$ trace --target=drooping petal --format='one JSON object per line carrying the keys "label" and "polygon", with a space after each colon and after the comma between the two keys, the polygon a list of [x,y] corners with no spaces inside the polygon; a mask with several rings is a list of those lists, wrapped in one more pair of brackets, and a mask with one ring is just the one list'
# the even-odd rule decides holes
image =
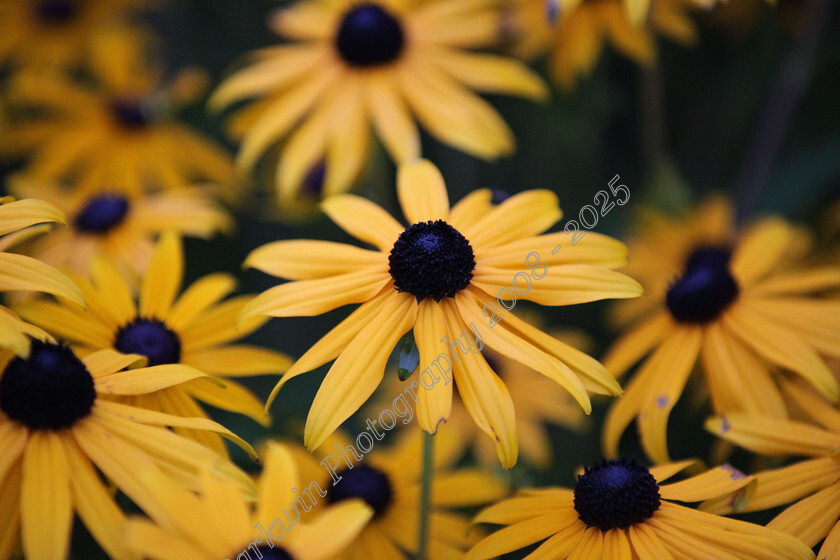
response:
{"label": "drooping petal", "polygon": [[765,416],[738,414],[727,414],[729,415],[709,419],[705,424],[706,430],[724,439],[761,454],[777,456],[797,455],[804,456],[819,456],[827,454],[837,446],[837,435],[828,431],[808,424]]}
{"label": "drooping petal", "polygon": [[40,291],[66,298],[82,306],[86,305],[85,300],[79,287],[65,275],[52,267],[28,256],[2,252],[0,256],[0,292],[13,291]]}

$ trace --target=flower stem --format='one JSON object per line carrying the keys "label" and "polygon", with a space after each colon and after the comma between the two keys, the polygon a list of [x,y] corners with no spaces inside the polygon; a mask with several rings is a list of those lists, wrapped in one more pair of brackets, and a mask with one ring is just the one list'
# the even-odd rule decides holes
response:
{"label": "flower stem", "polygon": [[427,560],[428,550],[429,526],[431,508],[431,490],[434,466],[433,462],[434,440],[434,435],[424,432],[423,435],[423,450],[420,505],[419,520],[417,560]]}

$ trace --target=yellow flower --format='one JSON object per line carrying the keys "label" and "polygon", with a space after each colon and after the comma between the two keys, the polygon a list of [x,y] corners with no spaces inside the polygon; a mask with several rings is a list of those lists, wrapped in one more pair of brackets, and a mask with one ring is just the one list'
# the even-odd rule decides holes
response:
{"label": "yellow flower", "polygon": [[[797,408],[805,413],[810,421],[821,424],[823,428],[808,423],[752,414],[733,414],[711,419],[705,424],[708,430],[727,441],[764,455],[788,457],[811,457],[788,466],[760,472],[755,475],[758,485],[752,498],[738,508],[739,512],[756,511],[793,503],[769,523],[768,527],[793,535],[812,547],[825,538],[817,558],[829,560],[840,558],[840,462],[840,410],[829,404],[801,383],[786,381],[788,393],[796,403]],[[733,511],[730,495],[703,503],[702,509],[715,513],[727,513]]]}
{"label": "yellow flower", "polygon": [[[258,490],[256,504],[244,500],[235,485],[206,473],[202,478],[200,495],[196,497],[178,485],[163,482],[152,488],[166,505],[150,515],[159,525],[146,520],[131,519],[126,526],[126,544],[133,551],[151,560],[213,560],[230,559],[327,560],[343,550],[358,534],[373,514],[373,510],[360,500],[353,500],[322,509],[319,515],[305,515],[322,499],[318,486],[301,476],[291,454],[282,444],[270,443],[264,453],[265,465],[257,486]],[[285,531],[275,530],[269,535],[265,527],[286,516]],[[295,512],[296,521],[291,520],[292,508]]]}
{"label": "yellow flower", "polygon": [[253,484],[246,474],[205,447],[170,432],[166,426],[216,432],[232,440],[255,456],[250,446],[223,427],[206,419],[176,417],[105,400],[103,395],[141,395],[207,376],[194,369],[177,364],[121,371],[143,359],[139,355],[122,355],[109,350],[93,353],[80,360],[68,347],[33,339],[29,358],[14,357],[10,350],[0,350],[0,482],[0,559],[9,559],[20,539],[28,560],[63,560],[67,555],[74,511],[113,559],[134,558],[125,551],[121,523],[123,516],[93,465],[116,487],[144,510],[152,514],[164,505],[144,482],[144,473],[162,473],[195,490],[202,469],[211,468],[234,483],[237,492],[253,492]]}
{"label": "yellow flower", "polygon": [[[75,306],[43,301],[23,302],[15,308],[23,317],[73,343],[81,355],[102,349],[111,349],[128,354],[139,354],[146,357],[150,366],[165,364],[182,364],[193,367],[207,374],[224,378],[224,383],[214,384],[196,381],[129,398],[128,402],[136,406],[180,416],[207,417],[195,399],[223,409],[245,414],[267,426],[270,422],[261,402],[245,388],[231,378],[284,371],[291,363],[288,357],[277,352],[248,345],[230,343],[251,333],[265,323],[264,319],[251,320],[237,329],[235,319],[252,296],[240,296],[219,302],[235,288],[235,279],[228,274],[212,274],[199,279],[177,297],[181,286],[184,262],[180,239],[173,232],[165,232],[158,243],[140,287],[139,305],[135,305],[130,288],[115,268],[104,260],[93,260],[92,281],[78,280],[89,303],[87,312]],[[210,447],[220,454],[227,453],[220,437],[208,433],[179,428],[179,432]]]}
{"label": "yellow flower", "polygon": [[610,298],[636,297],[642,292],[638,283],[612,269],[623,264],[626,248],[614,239],[588,232],[579,245],[550,253],[555,246],[569,238],[563,233],[540,235],[561,217],[555,193],[544,190],[527,191],[513,196],[494,208],[487,188],[473,193],[450,209],[446,187],[438,170],[429,161],[419,160],[399,168],[398,197],[410,227],[405,228],[378,206],[362,198],[344,194],[331,197],[321,205],[330,218],[355,237],[376,247],[374,251],[339,243],[301,240],[273,242],[252,252],[245,264],[273,275],[294,280],[261,293],[243,309],[242,320],[258,316],[314,316],[347,304],[363,304],[302,356],[275,387],[268,404],[287,381],[335,359],[311,406],[305,432],[305,445],[313,450],[368,399],[382,380],[386,361],[400,338],[413,328],[420,359],[417,377],[424,390],[417,390],[418,423],[431,434],[449,417],[452,399],[451,370],[466,408],[479,427],[494,440],[502,465],[509,469],[516,461],[517,445],[513,403],[507,390],[480,353],[485,344],[561,384],[588,413],[591,407],[587,391],[614,395],[621,391],[616,381],[596,360],[540,331],[495,304],[519,298],[545,305],[568,305]]}
{"label": "yellow flower", "polygon": [[131,193],[114,189],[106,189],[85,191],[62,188],[56,184],[17,178],[11,183],[11,189],[18,196],[37,196],[54,205],[68,217],[68,226],[30,242],[25,247],[24,252],[51,265],[69,269],[88,278],[94,257],[104,256],[112,262],[131,283],[146,269],[153,251],[155,239],[162,231],[170,229],[183,235],[207,238],[218,232],[228,233],[233,227],[233,220],[226,210],[214,200],[210,193],[196,187],[185,187],[157,193]]}
{"label": "yellow flower", "polygon": [[62,179],[82,190],[98,190],[104,185],[134,194],[150,190],[180,188],[195,182],[212,183],[213,187],[228,195],[239,184],[232,160],[223,147],[173,118],[169,104],[179,79],[174,80],[170,88],[161,85],[159,74],[126,55],[105,60],[92,81],[79,82],[59,75],[25,73],[15,76],[10,85],[10,96],[17,107],[37,110],[37,117],[20,118],[11,123],[6,133],[15,142],[4,145],[4,152],[29,156],[26,172],[38,180]]}
{"label": "yellow flower", "polygon": [[[333,504],[360,498],[374,509],[373,518],[340,558],[346,560],[365,558],[399,559],[416,555],[420,509],[421,471],[424,433],[411,427],[400,432],[396,445],[385,447],[375,439],[377,431],[367,439],[377,447],[365,448],[356,441],[357,448],[339,432],[333,436],[315,459],[301,447],[290,447],[306,480],[314,480],[325,490],[324,503]],[[450,430],[434,436],[434,463],[428,548],[429,560],[440,560],[463,557],[464,551],[476,541],[468,535],[469,519],[453,510],[481,505],[500,499],[507,494],[507,487],[497,478],[480,468],[454,468],[462,450]],[[383,440],[386,435],[380,431]]]}
{"label": "yellow flower", "polygon": [[814,560],[813,552],[800,541],[788,535],[746,522],[728,519],[679,505],[671,501],[694,502],[745,487],[751,480],[727,465],[682,481],[665,485],[660,484],[689,465],[692,461],[663,465],[649,469],[632,461],[622,459],[596,463],[579,476],[574,489],[552,488],[522,491],[517,497],[499,503],[481,512],[474,521],[507,526],[477,544],[467,555],[467,560],[490,559],[544,540],[541,545],[525,558],[531,560],[542,558],[579,560],[608,558],[612,560],[661,560],[665,559],[700,560],[727,558],[734,560]]}
{"label": "yellow flower", "polygon": [[816,297],[817,293],[840,286],[840,267],[791,268],[788,256],[802,251],[792,226],[775,217],[762,218],[735,235],[727,205],[715,199],[690,216],[668,217],[654,214],[643,224],[639,238],[631,242],[631,268],[646,288],[646,294],[638,307],[624,311],[634,322],[610,349],[603,363],[612,372],[619,375],[645,356],[651,353],[628,385],[624,397],[613,404],[607,416],[603,442],[608,455],[616,456],[620,436],[636,416],[644,450],[656,462],[667,462],[666,426],[669,415],[681,394],[699,357],[715,413],[748,412],[785,418],[788,411],[771,367],[782,367],[804,377],[825,396],[836,401],[840,395],[840,387],[821,356],[840,356],[840,301]]}
{"label": "yellow flower", "polygon": [[28,68],[70,68],[78,66],[90,56],[93,38],[107,27],[126,24],[139,9],[152,3],[148,0],[0,0],[0,64],[11,63],[16,66]]}
{"label": "yellow flower", "polygon": [[[38,224],[65,223],[65,217],[61,211],[44,201],[29,199],[14,201],[9,197],[0,198],[0,293],[10,291],[40,291],[66,298],[80,305],[85,305],[84,297],[80,289],[71,280],[54,268],[30,257],[4,252],[11,246],[36,233],[40,233],[45,228],[33,227]],[[12,311],[0,304],[0,347],[12,348],[16,354],[26,357],[29,350],[29,341],[26,335],[41,338],[48,337],[41,330],[20,320]]]}
{"label": "yellow flower", "polygon": [[471,90],[522,96],[533,99],[544,99],[548,93],[541,79],[520,62],[502,56],[472,53],[465,50],[498,43],[498,8],[494,0],[406,0],[340,1],[306,0],[276,12],[269,22],[273,31],[294,42],[257,51],[252,56],[253,63],[225,80],[212,97],[209,105],[216,110],[248,98],[262,97],[235,115],[230,131],[243,139],[237,163],[249,170],[272,144],[288,136],[277,169],[277,185],[280,202],[293,201],[310,170],[325,160],[324,195],[346,191],[368,158],[369,130],[371,126],[397,164],[419,157],[421,150],[415,118],[438,140],[486,160],[513,152],[514,136],[497,112]]}
{"label": "yellow flower", "polygon": [[[649,4],[635,0],[581,0],[570,7],[565,2],[557,20],[553,22],[546,17],[546,0],[514,0],[508,24],[514,34],[516,55],[531,58],[550,51],[550,69],[553,79],[564,89],[573,89],[580,77],[590,74],[599,60],[603,45],[607,42],[620,53],[641,65],[651,65],[656,57],[656,52],[654,31],[684,45],[693,45],[697,39],[697,32],[688,12],[693,3],[686,0],[650,0],[650,26],[640,25],[633,22],[626,4]],[[643,15],[648,14],[645,6]]]}

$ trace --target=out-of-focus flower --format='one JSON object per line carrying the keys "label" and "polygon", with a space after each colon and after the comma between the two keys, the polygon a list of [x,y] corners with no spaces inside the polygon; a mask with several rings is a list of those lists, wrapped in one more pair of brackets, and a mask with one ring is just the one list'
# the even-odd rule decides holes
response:
{"label": "out-of-focus flower", "polygon": [[[44,201],[29,199],[15,201],[10,197],[0,198],[0,293],[10,291],[40,291],[66,298],[80,305],[85,305],[84,297],[78,286],[70,279],[52,267],[30,257],[6,252],[8,248],[34,234],[40,233],[45,229],[37,224],[65,223],[65,217],[60,210]],[[39,338],[48,338],[48,335],[36,327],[22,321],[10,310],[0,304],[0,347],[12,348],[16,354],[24,357],[28,355],[29,341],[27,335]]]}
{"label": "out-of-focus flower", "polygon": [[145,473],[163,473],[195,491],[201,470],[209,468],[229,481],[236,492],[253,493],[253,483],[246,474],[205,447],[169,431],[166,426],[208,431],[224,435],[256,457],[249,445],[220,425],[207,419],[177,417],[112,402],[102,397],[115,394],[130,395],[147,394],[206,376],[195,369],[180,365],[165,365],[121,371],[143,360],[139,355],[122,355],[109,350],[93,353],[81,360],[68,347],[33,339],[28,358],[15,357],[10,350],[0,349],[0,488],[0,558],[9,559],[21,540],[25,557],[32,560],[62,560],[66,558],[74,513],[78,514],[95,539],[115,559],[135,558],[126,551],[122,529],[123,516],[93,465],[145,512],[157,512],[165,503],[145,484]]}
{"label": "out-of-focus flower", "polygon": [[[164,232],[158,244],[140,285],[139,306],[135,303],[129,286],[116,269],[105,260],[95,259],[92,265],[92,282],[78,280],[88,301],[88,310],[46,301],[29,301],[18,304],[15,308],[23,317],[73,343],[82,356],[100,349],[112,349],[125,354],[138,354],[146,357],[150,366],[165,364],[183,364],[224,379],[223,383],[210,383],[205,380],[192,381],[155,392],[128,397],[123,401],[135,406],[181,416],[207,417],[196,400],[224,409],[244,414],[265,425],[270,422],[262,403],[245,388],[230,378],[285,371],[291,362],[287,356],[272,350],[232,342],[250,334],[265,322],[265,318],[255,318],[236,328],[236,317],[253,296],[240,296],[221,302],[235,287],[235,280],[230,274],[211,274],[196,281],[179,296],[184,263],[180,239],[173,232]],[[217,435],[185,428],[175,429],[224,455],[226,447]]]}
{"label": "out-of-focus flower", "polygon": [[541,79],[518,60],[496,55],[472,53],[464,50],[498,44],[498,4],[492,0],[372,1],[341,0],[336,2],[306,0],[275,12],[269,23],[274,32],[295,42],[264,49],[251,54],[252,64],[229,77],[214,93],[209,105],[216,110],[248,98],[262,98],[237,113],[231,123],[231,133],[243,139],[238,161],[243,169],[250,169],[271,145],[286,137],[277,171],[277,187],[281,203],[295,198],[308,173],[321,161],[327,162],[323,191],[327,195],[346,191],[367,160],[371,126],[397,164],[420,156],[420,140],[415,118],[437,139],[476,156],[491,160],[514,150],[514,136],[496,110],[470,90],[544,99],[548,93]]}
{"label": "out-of-focus flower", "polygon": [[557,84],[567,90],[573,88],[580,77],[589,75],[599,60],[603,45],[608,42],[617,51],[640,65],[651,65],[656,59],[655,33],[661,34],[672,40],[685,45],[693,45],[697,39],[697,33],[689,13],[694,3],[687,0],[650,0],[649,25],[638,25],[632,21],[625,2],[621,0],[581,0],[570,6],[561,2],[560,12],[554,24],[546,17],[545,0],[514,0],[506,19],[506,25],[514,37],[516,55],[530,59],[546,52],[550,53],[550,72]]}
{"label": "out-of-focus flower", "polygon": [[840,396],[840,388],[822,356],[840,355],[840,301],[819,297],[819,293],[840,287],[840,266],[802,268],[792,265],[791,255],[801,255],[802,247],[792,226],[776,217],[762,218],[739,233],[735,233],[728,204],[716,198],[688,216],[670,217],[653,213],[642,224],[638,237],[629,243],[633,257],[627,272],[636,274],[647,290],[639,305],[625,310],[625,316],[633,320],[627,330],[611,348],[603,363],[617,376],[651,353],[630,382],[622,399],[613,404],[606,418],[604,444],[608,455],[616,456],[620,435],[636,417],[644,449],[655,462],[667,462],[666,423],[699,357],[715,413],[747,412],[783,418],[788,414],[780,388],[771,371],[772,366],[788,369],[807,380],[825,396],[835,402]]}
{"label": "out-of-focus flower", "polygon": [[84,191],[64,188],[54,183],[18,178],[11,183],[11,190],[20,197],[37,196],[54,205],[67,216],[69,226],[28,242],[21,251],[54,266],[67,268],[89,278],[93,259],[103,255],[115,265],[130,283],[134,284],[147,266],[153,252],[155,240],[162,231],[173,230],[182,235],[207,238],[218,232],[229,233],[234,226],[231,216],[208,192],[197,187],[187,187],[154,193],[133,193],[118,189],[88,190]]}
{"label": "out-of-focus flower", "polygon": [[813,552],[802,542],[786,534],[759,526],[698,511],[672,502],[694,502],[744,488],[751,480],[729,466],[717,467],[697,476],[667,485],[660,484],[690,465],[692,461],[647,468],[632,461],[621,459],[596,463],[579,475],[574,489],[552,488],[521,491],[518,496],[501,502],[481,512],[474,521],[478,523],[490,523],[507,526],[478,543],[467,555],[467,560],[486,560],[543,541],[539,547],[525,558],[529,560],[541,558],[582,559],[661,560],[667,558],[691,560],[707,560],[711,558],[729,558],[741,560],[806,560],[814,558]]}
{"label": "out-of-focus flower", "polygon": [[[322,497],[318,489],[300,474],[292,456],[283,444],[269,443],[264,452],[265,465],[257,484],[256,504],[245,500],[234,484],[217,478],[205,471],[198,497],[178,485],[164,481],[150,489],[165,500],[165,506],[149,514],[157,525],[147,520],[130,519],[125,530],[127,548],[151,560],[171,560],[175,559],[210,560],[245,558],[272,560],[327,560],[342,552],[359,533],[374,513],[362,500],[350,500],[322,509],[318,515],[306,515]],[[283,530],[275,529],[271,524],[278,519]],[[292,509],[297,520],[292,521]]]}
{"label": "out-of-focus flower", "polygon": [[[614,396],[621,391],[616,381],[598,361],[546,334],[505,310],[493,315],[486,329],[488,302],[519,297],[545,305],[568,305],[610,298],[637,297],[642,288],[629,277],[611,270],[624,263],[626,247],[612,238],[588,232],[578,246],[551,254],[554,247],[569,238],[563,233],[540,235],[562,217],[555,194],[545,190],[525,191],[493,207],[490,189],[475,191],[450,209],[446,186],[438,170],[423,159],[400,167],[397,196],[410,226],[404,227],[375,203],[347,193],[328,198],[322,206],[329,217],[349,233],[377,248],[370,250],[339,243],[303,240],[278,241],[254,250],[244,264],[292,281],[267,290],[243,308],[243,321],[258,316],[312,316],[349,304],[363,303],[299,359],[275,387],[268,404],[287,381],[335,359],[310,409],[305,432],[305,445],[314,450],[370,397],[382,379],[387,359],[402,336],[412,329],[420,355],[417,414],[421,428],[432,434],[449,416],[452,399],[452,370],[461,398],[475,422],[495,441],[498,456],[506,469],[515,464],[518,450],[513,404],[507,389],[480,353],[485,344],[554,380],[571,393],[587,413],[592,409],[587,391]],[[519,273],[519,295],[508,293]]]}
{"label": "out-of-focus flower", "polygon": [[[344,560],[366,558],[368,554],[383,558],[396,559],[417,554],[423,446],[424,433],[410,426],[401,431],[395,444],[387,447],[379,442],[360,459],[350,441],[340,431],[329,439],[329,443],[313,457],[302,448],[292,448],[302,473],[306,473],[326,490],[325,503],[333,504],[360,498],[374,509],[374,516],[340,558]],[[454,466],[461,454],[461,448],[450,431],[434,436],[433,467],[428,552],[430,560],[444,560],[450,558],[463,558],[464,551],[478,540],[469,536],[469,520],[455,509],[483,505],[502,498],[508,491],[506,485],[482,468],[458,468]]]}
{"label": "out-of-focus flower", "polygon": [[[23,73],[14,77],[9,87],[12,104],[21,116],[10,123],[1,149],[8,155],[29,156],[26,172],[38,180],[65,180],[82,190],[99,190],[105,185],[133,194],[150,190],[180,188],[193,183],[207,183],[229,196],[239,184],[232,160],[223,147],[173,118],[168,87],[161,83],[161,75],[117,36],[101,45],[102,59],[94,68],[93,81],[80,81],[52,74]],[[183,96],[179,79],[175,79],[175,96]],[[114,55],[114,51],[126,53],[120,56]]]}
{"label": "out-of-focus flower", "polygon": [[76,69],[93,54],[93,43],[98,34],[110,32],[115,28],[119,28],[121,33],[130,35],[135,49],[142,49],[142,34],[128,25],[139,10],[155,3],[150,0],[0,0],[0,65],[10,64],[18,68],[31,69]]}
{"label": "out-of-focus flower", "polygon": [[[801,383],[787,380],[787,393],[795,402],[797,407],[810,421],[820,425],[751,414],[732,414],[711,419],[706,424],[707,429],[722,439],[763,455],[787,457],[812,457],[785,467],[759,472],[754,476],[759,485],[749,501],[738,501],[737,512],[756,511],[787,504],[792,504],[769,523],[768,527],[793,535],[812,547],[825,539],[817,557],[831,560],[840,557],[840,450],[840,411]],[[736,510],[732,504],[739,496],[724,496],[704,503],[700,508],[715,513],[729,513]]]}

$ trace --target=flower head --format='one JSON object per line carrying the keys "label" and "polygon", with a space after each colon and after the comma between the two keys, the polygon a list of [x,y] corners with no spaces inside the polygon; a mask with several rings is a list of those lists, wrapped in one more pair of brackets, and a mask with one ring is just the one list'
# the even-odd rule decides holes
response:
{"label": "flower head", "polygon": [[820,295],[840,286],[840,268],[829,266],[803,269],[793,257],[803,252],[793,227],[777,217],[763,218],[736,233],[726,201],[714,197],[690,215],[677,219],[652,212],[640,227],[640,235],[629,243],[634,258],[626,270],[646,286],[646,295],[635,303],[617,306],[617,320],[631,325],[610,349],[604,361],[609,370],[619,375],[639,360],[645,358],[622,399],[613,404],[606,419],[604,446],[609,457],[617,455],[619,436],[636,417],[644,449],[655,462],[667,462],[666,426],[669,415],[681,395],[695,364],[700,361],[716,413],[751,412],[785,419],[788,413],[781,386],[772,368],[784,368],[802,377],[829,399],[840,399],[840,385],[829,369],[825,358],[840,356],[840,302]]}
{"label": "flower head", "polygon": [[[399,201],[410,225],[405,228],[374,204],[354,195],[337,195],[322,203],[327,215],[352,235],[377,247],[373,251],[343,244],[313,241],[280,241],[258,248],[245,260],[247,265],[293,281],[264,291],[243,309],[243,321],[259,315],[283,316],[316,315],[347,304],[362,303],[360,307],[304,354],[279,383],[269,401],[288,380],[336,359],[314,400],[304,433],[307,446],[314,449],[369,398],[382,379],[386,361],[400,338],[411,329],[419,350],[417,411],[420,427],[433,434],[450,415],[453,376],[465,406],[477,425],[496,442],[496,451],[506,468],[515,464],[517,449],[513,404],[507,389],[479,352],[485,345],[547,376],[570,392],[587,413],[591,407],[587,391],[614,395],[621,391],[611,375],[595,360],[522,321],[505,309],[487,323],[489,303],[517,297],[546,305],[568,305],[602,299],[636,297],[641,289],[632,279],[609,269],[622,265],[625,248],[616,240],[589,232],[577,246],[552,253],[552,248],[567,239],[564,233],[540,235],[561,217],[555,194],[548,191],[527,191],[493,207],[489,189],[475,192],[450,209],[445,185],[436,167],[422,160],[401,167],[398,178]],[[517,295],[507,295],[517,273],[522,277]]]}
{"label": "flower head", "polygon": [[573,489],[555,488],[525,490],[515,497],[498,503],[478,514],[475,523],[491,523],[506,526],[473,547],[467,555],[467,560],[482,560],[497,557],[544,540],[527,558],[551,557],[559,560],[585,558],[623,558],[631,560],[656,560],[664,558],[681,558],[692,560],[727,557],[745,560],[773,560],[814,559],[813,553],[804,543],[786,534],[742,521],[732,520],[678,505],[673,501],[692,502],[755,486],[752,480],[726,464],[673,484],[661,484],[694,462],[689,461],[650,468],[625,459],[603,461],[586,468]]}
{"label": "flower head", "polygon": [[[183,275],[183,258],[181,241],[175,233],[168,231],[163,233],[141,282],[139,302],[135,304],[131,287],[114,266],[100,258],[92,262],[92,281],[78,279],[90,305],[88,311],[73,305],[43,301],[27,301],[15,307],[24,317],[71,342],[82,355],[103,349],[144,356],[149,366],[183,364],[225,379],[223,383],[189,382],[140,397],[122,399],[134,405],[175,415],[207,417],[195,400],[244,414],[265,425],[269,422],[261,403],[232,377],[282,372],[291,364],[289,358],[277,352],[244,344],[231,344],[262,326],[264,319],[256,318],[236,330],[236,317],[251,298],[242,296],[220,301],[235,288],[235,280],[228,274],[213,274],[196,281],[178,297]],[[226,453],[223,443],[217,436],[186,430],[184,434],[197,438],[221,454]]]}
{"label": "flower head", "polygon": [[220,425],[206,419],[177,417],[119,404],[102,397],[109,395],[145,395],[193,380],[210,383],[200,371],[179,364],[122,370],[139,364],[144,358],[105,350],[80,358],[65,345],[34,339],[28,357],[14,356],[10,350],[0,348],[0,445],[4,451],[0,464],[0,486],[4,500],[0,501],[0,520],[4,529],[0,545],[0,557],[8,558],[20,540],[26,557],[35,560],[66,559],[73,516],[76,512],[103,548],[114,558],[128,558],[120,525],[124,517],[94,466],[141,508],[150,513],[160,509],[166,501],[155,495],[145,481],[145,476],[174,476],[189,489],[197,488],[201,469],[208,468],[229,482],[234,493],[253,493],[253,484],[246,474],[208,449],[169,431],[165,426],[218,433],[236,442],[255,457],[249,445]]}
{"label": "flower head", "polygon": [[539,77],[518,61],[496,55],[472,53],[464,50],[498,43],[498,8],[494,1],[437,0],[430,2],[394,2],[386,0],[324,2],[317,0],[306,0],[278,10],[270,20],[271,29],[294,42],[254,52],[249,66],[233,74],[217,89],[209,104],[216,110],[248,98],[262,97],[237,113],[231,121],[232,134],[243,137],[238,159],[241,167],[249,170],[272,144],[286,137],[277,170],[278,194],[282,204],[293,203],[310,171],[325,162],[324,195],[347,191],[368,158],[371,126],[395,162],[402,163],[420,156],[420,139],[415,118],[437,139],[479,157],[490,159],[513,152],[513,134],[495,110],[470,90],[516,95],[542,100],[548,92]]}

